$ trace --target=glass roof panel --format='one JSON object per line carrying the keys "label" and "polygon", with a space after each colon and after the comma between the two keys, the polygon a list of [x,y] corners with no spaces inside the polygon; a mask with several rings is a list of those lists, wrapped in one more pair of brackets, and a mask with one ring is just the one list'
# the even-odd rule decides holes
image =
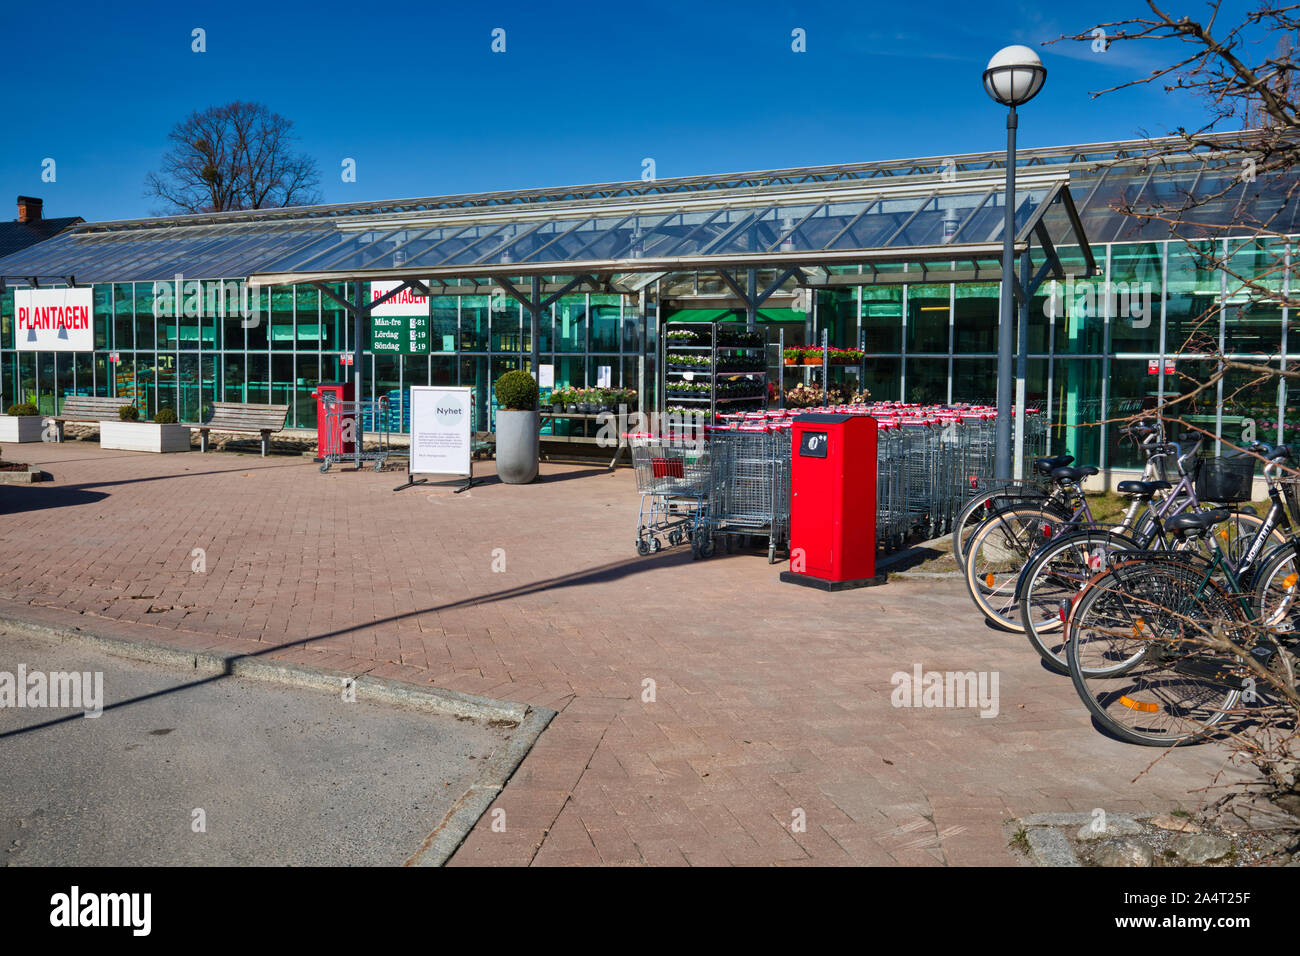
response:
{"label": "glass roof panel", "polygon": [[[8,277],[73,275],[80,282],[163,280],[179,272],[189,278],[225,278],[301,274],[340,276],[400,269],[440,271],[444,275],[479,275],[503,265],[576,268],[590,262],[764,256],[774,257],[837,253],[896,251],[952,244],[988,244],[1000,241],[1003,214],[1001,191],[994,176],[980,179],[922,183],[883,180],[870,184],[840,182],[742,194],[610,200],[616,211],[589,202],[575,207],[551,206],[552,216],[510,207],[463,214],[409,215],[362,220],[304,219],[250,223],[178,224],[174,219],[129,229],[90,226],[23,250],[0,261],[0,274]],[[1018,234],[1066,174],[1024,174],[1016,195],[1016,224]],[[1114,214],[1100,206],[1100,217],[1111,222]]]}

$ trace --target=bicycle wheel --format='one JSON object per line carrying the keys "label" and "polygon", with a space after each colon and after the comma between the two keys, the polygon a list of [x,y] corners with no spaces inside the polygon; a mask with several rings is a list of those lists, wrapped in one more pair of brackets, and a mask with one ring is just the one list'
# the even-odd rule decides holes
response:
{"label": "bicycle wheel", "polygon": [[1116,532],[1083,531],[1066,535],[1043,547],[1030,559],[1019,579],[1019,617],[1030,643],[1050,669],[1058,673],[1068,674],[1068,664],[1065,657],[1064,624],[1061,611],[1064,602],[1067,606],[1084,588],[1089,580],[1107,567],[1113,553],[1141,550],[1136,540]]}
{"label": "bicycle wheel", "polygon": [[1285,642],[1294,641],[1300,634],[1300,560],[1293,545],[1288,544],[1271,550],[1261,561],[1259,571],[1254,575],[1250,589],[1258,620],[1271,629],[1278,639]]}
{"label": "bicycle wheel", "polygon": [[997,510],[1033,500],[1042,502],[1044,507],[1065,517],[1069,516],[1063,506],[1044,495],[1023,492],[1011,494],[1004,490],[992,489],[978,494],[971,498],[958,513],[954,520],[954,529],[952,535],[952,549],[955,562],[959,568],[964,567],[970,540],[981,524]]}
{"label": "bicycle wheel", "polygon": [[997,511],[987,519],[971,539],[965,567],[965,573],[968,589],[978,608],[993,625],[1012,632],[1023,631],[1016,585],[1021,571],[1035,552],[1058,532],[1063,520],[1059,515],[1038,507],[1017,506]]}
{"label": "bicycle wheel", "polygon": [[1244,678],[1241,664],[1229,655],[1204,645],[1213,628],[1239,638],[1246,631],[1244,610],[1219,585],[1206,579],[1203,568],[1187,560],[1149,553],[1140,559],[1124,561],[1090,582],[1068,620],[1066,656],[1073,683],[1084,704],[1104,729],[1124,741],[1149,746],[1172,746],[1202,737],[1227,717],[1240,698]]}

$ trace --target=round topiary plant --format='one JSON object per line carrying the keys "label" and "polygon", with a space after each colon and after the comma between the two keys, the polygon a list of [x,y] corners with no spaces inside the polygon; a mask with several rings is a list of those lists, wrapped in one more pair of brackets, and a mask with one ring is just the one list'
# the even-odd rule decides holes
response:
{"label": "round topiary plant", "polygon": [[176,412],[170,408],[163,407],[154,415],[153,422],[161,424],[175,424],[178,420]]}
{"label": "round topiary plant", "polygon": [[538,391],[537,382],[530,373],[522,370],[513,370],[502,375],[495,384],[495,394],[500,409],[515,411],[533,411],[537,409]]}
{"label": "round topiary plant", "polygon": [[133,405],[119,407],[119,420],[126,422],[134,422],[139,420],[139,410]]}
{"label": "round topiary plant", "polygon": [[7,414],[11,416],[35,416],[39,414],[39,410],[34,404],[28,403],[19,403],[11,405],[8,409]]}

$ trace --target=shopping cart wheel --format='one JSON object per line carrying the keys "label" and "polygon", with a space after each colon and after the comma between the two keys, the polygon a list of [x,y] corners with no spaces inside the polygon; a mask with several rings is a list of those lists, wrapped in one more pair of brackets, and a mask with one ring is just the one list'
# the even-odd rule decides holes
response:
{"label": "shopping cart wheel", "polygon": [[674,529],[669,534],[669,545],[676,546],[682,543],[683,535],[680,529]]}
{"label": "shopping cart wheel", "polygon": [[652,538],[650,544],[650,549],[652,553],[658,553],[662,548],[662,542],[657,538]]}
{"label": "shopping cart wheel", "polygon": [[650,553],[650,548],[648,542],[643,538],[638,538],[636,542],[636,549],[638,554],[644,556]]}
{"label": "shopping cart wheel", "polygon": [[320,473],[326,473],[329,471],[331,463],[329,462],[324,462],[320,467]]}
{"label": "shopping cart wheel", "polygon": [[384,462],[381,460],[376,460],[372,470],[376,473],[382,472],[384,467]]}
{"label": "shopping cart wheel", "polygon": [[695,551],[699,557],[706,558],[711,556],[714,552],[714,543],[711,535],[706,530],[697,532],[693,543]]}

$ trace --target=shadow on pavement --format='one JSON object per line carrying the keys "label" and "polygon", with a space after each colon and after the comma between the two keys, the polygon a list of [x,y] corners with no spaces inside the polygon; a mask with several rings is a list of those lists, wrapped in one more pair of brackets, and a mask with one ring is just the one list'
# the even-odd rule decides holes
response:
{"label": "shadow on pavement", "polygon": [[0,492],[0,514],[13,514],[96,503],[110,496],[104,492],[87,491],[77,486],[66,486],[62,487],[39,483],[34,485],[6,487],[4,492]]}
{"label": "shadow on pavement", "polygon": [[[689,549],[664,551],[652,557],[633,557],[567,575],[559,576],[482,595],[393,615],[373,621],[336,629],[294,641],[276,644],[254,652],[232,656],[227,660],[225,672],[181,684],[174,687],[104,706],[104,713],[163,696],[210,684],[232,674],[234,662],[243,659],[253,659],[364,630],[418,617],[426,614],[493,603],[545,591],[613,581],[662,566],[688,563],[693,560]],[[85,719],[79,714],[67,715],[0,734],[0,740],[60,725],[69,721]],[[718,554],[709,561],[726,560],[726,555]]]}

